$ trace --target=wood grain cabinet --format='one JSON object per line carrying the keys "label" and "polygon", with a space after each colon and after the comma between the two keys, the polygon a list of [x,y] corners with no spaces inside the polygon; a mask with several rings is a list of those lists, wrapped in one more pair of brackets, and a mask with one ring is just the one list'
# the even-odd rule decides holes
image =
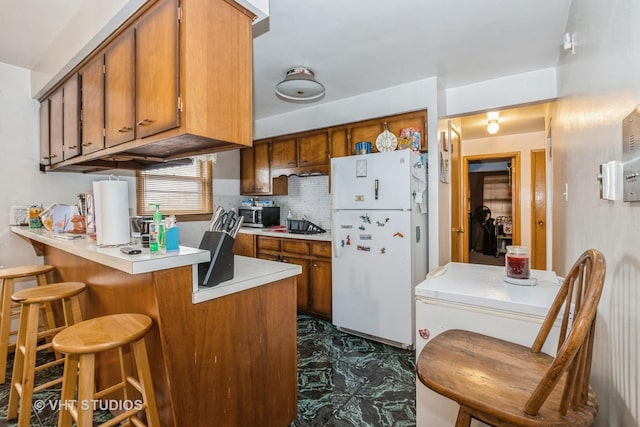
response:
{"label": "wood grain cabinet", "polygon": [[319,132],[309,132],[272,139],[271,164],[272,177],[276,177],[284,175],[294,175],[327,174],[329,163],[329,135],[328,131],[324,130]]}
{"label": "wood grain cabinet", "polygon": [[233,248],[233,252],[235,255],[251,257],[256,257],[255,238],[255,234],[242,233],[238,233],[235,238],[235,240]]}
{"label": "wood grain cabinet", "polygon": [[295,264],[301,266],[302,272],[297,278],[297,307],[299,311],[322,317],[330,320],[332,315],[332,281],[331,258],[331,242],[272,237],[264,236],[256,236],[256,254],[258,258]]}
{"label": "wood grain cabinet", "polygon": [[41,102],[40,121],[41,128],[40,132],[41,164],[47,166],[59,163],[77,156],[80,152],[80,106],[79,93],[80,87],[78,73],[71,76],[46,99]]}
{"label": "wood grain cabinet", "polygon": [[[57,165],[50,169],[88,172],[103,169],[122,168],[137,169],[195,155],[252,145],[252,14],[233,0],[153,0],[146,3],[74,69],[82,73],[83,144],[82,156]],[[58,83],[39,100],[48,99],[48,116],[44,110],[41,117],[49,116],[49,146],[58,130],[53,128],[52,115],[59,113],[50,100],[58,89]],[[49,152],[45,157],[58,154]]]}
{"label": "wood grain cabinet", "polygon": [[271,142],[267,140],[254,142],[253,147],[240,150],[240,169],[241,173],[240,182],[240,192],[244,195],[280,195],[287,194],[288,190],[288,185],[287,178],[283,177],[272,179],[271,170]]}

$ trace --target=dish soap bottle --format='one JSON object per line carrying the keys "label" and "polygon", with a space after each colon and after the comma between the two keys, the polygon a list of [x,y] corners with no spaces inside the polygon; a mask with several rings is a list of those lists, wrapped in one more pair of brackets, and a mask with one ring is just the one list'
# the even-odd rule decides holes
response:
{"label": "dish soap bottle", "polygon": [[160,204],[155,204],[155,211],[153,215],[153,222],[149,226],[149,249],[151,254],[159,254],[166,253],[166,240],[164,227],[162,214],[159,209]]}

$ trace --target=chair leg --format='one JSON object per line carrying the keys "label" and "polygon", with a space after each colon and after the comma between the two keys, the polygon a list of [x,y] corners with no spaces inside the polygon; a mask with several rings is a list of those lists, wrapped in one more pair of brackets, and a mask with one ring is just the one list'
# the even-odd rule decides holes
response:
{"label": "chair leg", "polygon": [[471,415],[466,409],[461,406],[459,410],[458,415],[456,421],[455,427],[469,427],[471,422]]}
{"label": "chair leg", "polygon": [[13,293],[14,283],[13,279],[4,279],[3,281],[0,312],[0,384],[4,384],[6,375],[7,357],[8,353],[11,318],[11,296]]}

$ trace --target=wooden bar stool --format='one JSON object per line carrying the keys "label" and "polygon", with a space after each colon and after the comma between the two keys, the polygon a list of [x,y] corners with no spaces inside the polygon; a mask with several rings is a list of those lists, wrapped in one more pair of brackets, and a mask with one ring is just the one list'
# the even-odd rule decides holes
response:
{"label": "wooden bar stool", "polygon": [[[5,383],[7,358],[10,346],[10,336],[17,332],[11,330],[11,324],[12,318],[17,317],[19,310],[14,310],[11,299],[14,292],[14,279],[21,278],[36,277],[38,287],[47,284],[46,274],[54,270],[54,267],[50,265],[32,265],[30,266],[19,266],[0,269],[0,280],[2,283],[2,294],[0,298],[0,384]],[[53,313],[49,304],[45,304],[45,310],[44,327],[48,329],[53,327],[55,324]]]}
{"label": "wooden bar stool", "polygon": [[[37,366],[36,361],[36,352],[52,348],[52,342],[46,342],[38,346],[38,341],[47,337],[51,338],[67,327],[81,320],[80,304],[77,296],[86,289],[86,284],[79,282],[64,282],[17,291],[11,299],[21,305],[19,325],[7,414],[7,419],[15,419],[18,415],[18,425],[26,427],[30,426],[30,421],[33,393],[49,388],[62,382],[62,378],[56,378],[35,387],[35,373],[61,364],[63,360],[59,359]],[[41,305],[60,300],[64,317],[64,324],[40,331],[39,313]]]}
{"label": "wooden bar stool", "polygon": [[[144,410],[148,427],[160,427],[159,419],[144,337],[153,325],[152,318],[142,314],[127,313],[104,316],[83,321],[64,330],[53,338],[53,346],[56,351],[66,354],[61,399],[61,406],[58,427],[72,426],[72,419],[76,421],[78,427],[93,426],[93,403],[121,389],[124,397],[119,408],[125,410],[100,426],[115,426],[127,418],[129,425],[144,426],[138,415]],[[120,382],[95,393],[95,355],[100,352],[118,348],[120,365]],[[137,379],[131,375],[131,349],[138,375]],[[139,400],[133,388],[142,396]]]}

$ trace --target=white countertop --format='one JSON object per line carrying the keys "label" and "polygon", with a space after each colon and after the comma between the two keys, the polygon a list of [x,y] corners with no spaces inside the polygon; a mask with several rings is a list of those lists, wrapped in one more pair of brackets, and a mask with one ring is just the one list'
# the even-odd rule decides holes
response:
{"label": "white countertop", "polygon": [[67,240],[56,237],[50,232],[43,228],[37,229],[31,229],[27,227],[12,226],[11,231],[16,234],[78,256],[130,274],[138,274],[191,265],[209,261],[211,256],[209,251],[184,246],[180,246],[178,251],[171,251],[161,255],[151,255],[148,248],[141,248],[143,253],[136,255],[124,255],[118,247],[98,247],[95,240],[84,236],[75,240]]}
{"label": "white countertop", "polygon": [[245,227],[244,226],[239,229],[239,233],[251,234],[264,236],[286,238],[307,240],[324,241],[331,241],[332,239],[331,234],[329,230],[325,233],[313,234],[304,234],[292,233],[285,231],[271,231],[267,228],[263,228]]}
{"label": "white countertop", "polygon": [[505,268],[501,266],[493,266],[452,262],[433,270],[424,281],[417,285],[415,289],[416,298],[430,299],[451,303],[471,305],[476,307],[502,310],[544,317],[552,303],[559,289],[559,279],[553,271],[531,270],[531,276],[537,278],[537,284],[533,286],[515,285],[504,281]]}
{"label": "white countertop", "polygon": [[220,297],[252,288],[301,274],[302,270],[301,266],[294,264],[270,261],[255,258],[240,256],[234,256],[234,278],[211,287],[198,286],[195,284],[192,299],[193,303],[197,303]]}

